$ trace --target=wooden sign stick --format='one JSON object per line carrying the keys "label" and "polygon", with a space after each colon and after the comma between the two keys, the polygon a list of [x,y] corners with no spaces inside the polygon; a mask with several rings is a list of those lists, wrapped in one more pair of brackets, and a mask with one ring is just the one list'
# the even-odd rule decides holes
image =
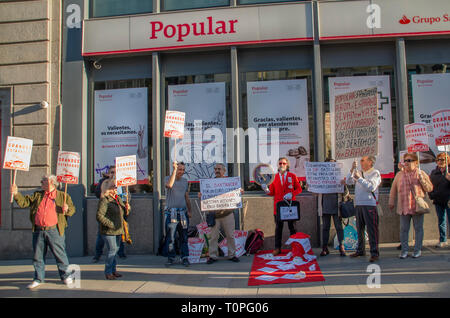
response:
{"label": "wooden sign stick", "polygon": [[[15,169],[14,168],[13,180],[12,184],[15,185],[16,177],[17,170]],[[11,193],[10,203],[13,203],[14,197],[15,196]]]}

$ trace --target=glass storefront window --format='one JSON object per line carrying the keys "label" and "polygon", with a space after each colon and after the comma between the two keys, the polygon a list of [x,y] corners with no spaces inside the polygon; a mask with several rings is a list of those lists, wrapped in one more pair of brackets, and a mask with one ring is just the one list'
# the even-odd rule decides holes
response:
{"label": "glass storefront window", "polygon": [[147,13],[151,13],[153,10],[153,0],[90,0],[90,17],[92,18],[114,16],[127,15]]}
{"label": "glass storefront window", "polygon": [[[138,161],[138,170],[144,171],[139,165],[140,160],[142,160],[143,165],[147,165],[147,178],[138,182],[139,184],[128,187],[131,193],[153,193],[153,163],[152,156],[153,152],[152,143],[152,81],[150,77],[143,79],[95,81],[94,86],[94,95],[99,94],[103,91],[109,91],[103,97],[105,100],[113,98],[109,94],[115,90],[147,88],[147,116],[146,123],[144,122],[139,126],[127,128],[123,135],[110,135],[103,137],[109,140],[102,140],[102,146],[95,144],[95,135],[94,137],[93,154],[97,147],[115,147],[119,149],[130,146],[129,150],[136,153]],[[94,192],[94,186],[103,173],[107,171],[109,167],[107,165],[94,163],[92,166],[91,176],[92,180],[91,193]],[[134,102],[135,98],[143,97],[135,93],[130,91],[130,93],[120,105],[115,107],[126,107],[127,101]],[[101,126],[114,126],[118,127],[124,125],[117,121],[113,123],[104,122]],[[102,154],[102,156],[108,156],[107,161],[114,162],[114,152]],[[95,125],[99,120],[94,118],[93,136],[97,131]],[[133,155],[134,153],[120,154],[117,156],[128,155]],[[123,123],[127,123],[126,118]],[[93,107],[95,109],[95,101]],[[147,142],[143,142],[146,138]]]}
{"label": "glass storefront window", "polygon": [[[396,162],[396,154],[398,154],[397,131],[396,101],[395,92],[395,80],[393,66],[374,66],[372,67],[357,67],[331,68],[323,69],[323,76],[325,119],[325,130],[326,152],[326,157],[332,158],[331,133],[330,106],[330,95],[329,78],[340,77],[373,76],[380,76],[385,75],[389,76],[391,104],[391,110],[390,114],[392,122],[392,131],[390,134],[386,132],[381,132],[381,134],[392,135],[393,149],[393,155],[395,162],[394,166],[395,172],[397,171]],[[382,187],[390,187],[393,179],[389,177],[382,178]],[[371,87],[380,85],[380,82],[373,80],[366,84]],[[383,103],[389,100],[379,92],[379,98]],[[381,146],[380,144],[383,142],[379,142],[379,150]],[[336,94],[338,94],[338,90],[336,87]],[[379,108],[379,119],[381,113]],[[385,120],[388,118],[381,118]],[[378,156],[378,161],[380,160]]]}
{"label": "glass storefront window", "polygon": [[256,4],[269,3],[286,2],[299,2],[299,0],[238,0],[238,4],[242,5],[249,4]]}
{"label": "glass storefront window", "polygon": [[166,11],[181,10],[189,9],[206,8],[210,7],[229,6],[231,2],[228,0],[161,0],[161,4],[162,10]]}
{"label": "glass storefront window", "polygon": [[[287,156],[285,157],[294,156],[293,151],[301,148],[305,152],[291,160],[291,171],[296,173],[297,165],[300,166],[304,160],[314,161],[314,125],[313,116],[311,70],[281,70],[279,71],[268,71],[246,72],[240,74],[240,88],[242,99],[240,117],[244,131],[248,130],[250,126],[255,127],[255,123],[249,123],[249,99],[247,95],[247,87],[249,82],[259,82],[291,80],[299,80],[306,79],[306,88],[307,117],[308,131],[304,131],[305,126],[301,123],[305,120],[300,114],[306,113],[306,110],[302,109],[294,110],[297,118],[289,118],[284,117],[280,122],[276,117],[272,119],[276,121],[264,127],[269,128],[273,125],[280,128],[280,143],[291,144],[287,147],[293,148],[286,152],[282,146],[278,157]],[[249,151],[252,141],[246,136],[245,141],[246,160],[243,165],[242,172],[244,176],[244,191],[262,191],[260,186],[253,181],[250,175],[255,165],[250,163],[250,155]],[[301,130],[305,135],[309,132],[309,145],[298,145],[298,142],[294,136]],[[292,87],[288,84],[288,89],[299,89],[298,84],[293,83]],[[277,104],[272,105],[267,105],[268,108],[276,108]],[[283,104],[282,95],[280,95],[279,105]],[[290,130],[289,133],[285,133],[283,129]],[[270,117],[261,113],[261,117]],[[260,132],[259,128],[256,128],[258,134]],[[260,89],[265,89],[263,84]],[[306,151],[309,146],[309,153]],[[298,101],[300,105],[303,101]],[[259,86],[254,89],[258,89]]]}
{"label": "glass storefront window", "polygon": [[[185,134],[183,141],[177,140],[177,152],[184,157],[184,150],[182,143],[189,144],[192,152],[191,163],[177,157],[176,161],[183,161],[187,164],[185,177],[189,180],[190,187],[189,192],[199,192],[199,179],[213,177],[212,170],[214,163],[206,163],[204,156],[206,155],[205,146],[200,146],[200,156],[197,147],[199,146],[195,139],[192,121],[197,120],[202,120],[203,137],[206,141],[206,134],[205,130],[209,127],[232,127],[232,114],[230,97],[231,89],[231,77],[229,73],[222,73],[220,74],[207,74],[175,76],[165,78],[165,96],[166,104],[164,114],[171,104],[170,110],[178,110],[186,113],[185,127],[190,131],[191,137],[189,142]],[[170,151],[173,144],[169,138],[162,137],[163,139],[165,164],[162,179],[164,187],[164,177],[170,175],[173,157]],[[227,163],[227,172],[229,176],[233,176],[233,164]],[[221,94],[218,98],[212,96],[224,89],[224,101]],[[192,97],[183,98],[188,94],[186,90],[192,90]],[[223,141],[226,148],[226,132],[223,132]],[[213,162],[224,162],[225,160],[218,159]],[[201,144],[207,142],[202,139]],[[222,154],[226,156],[226,149]],[[209,86],[208,84],[217,84],[217,86],[213,85]],[[183,85],[195,85],[189,87]],[[181,109],[178,109],[181,102]],[[169,93],[169,86],[171,90]]]}

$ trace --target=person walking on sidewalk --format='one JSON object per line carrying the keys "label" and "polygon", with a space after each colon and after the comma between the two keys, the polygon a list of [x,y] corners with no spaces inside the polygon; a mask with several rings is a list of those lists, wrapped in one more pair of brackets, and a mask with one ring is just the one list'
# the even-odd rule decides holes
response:
{"label": "person walking on sidewalk", "polygon": [[450,156],[445,153],[440,153],[436,158],[437,167],[431,172],[430,177],[434,189],[429,193],[430,199],[432,199],[435,206],[438,218],[439,242],[436,246],[437,248],[441,248],[447,245],[447,219],[450,223],[450,205],[449,207],[450,199]]}
{"label": "person walking on sidewalk", "polygon": [[73,283],[73,279],[68,269],[69,263],[65,246],[65,229],[67,226],[67,218],[72,216],[75,212],[75,207],[69,194],[57,190],[58,183],[55,175],[47,175],[42,177],[41,184],[42,190],[34,192],[32,195],[22,195],[18,190],[16,184],[12,185],[11,189],[14,199],[21,208],[30,208],[30,219],[32,224],[33,238],[32,242],[33,246],[33,254],[34,278],[32,283],[27,286],[28,289],[33,289],[44,283],[45,277],[45,260],[47,249],[50,248],[56,260],[57,265],[60,278],[67,286]]}
{"label": "person walking on sidewalk", "polygon": [[179,233],[181,260],[184,266],[189,266],[188,230],[189,224],[189,218],[191,218],[191,207],[188,190],[189,188],[187,179],[183,176],[185,172],[185,164],[182,162],[178,163],[174,161],[171,175],[165,177],[166,199],[166,206],[164,210],[165,217],[166,239],[166,245],[168,253],[168,261],[167,266],[174,265],[176,254],[175,246],[176,234]]}
{"label": "person walking on sidewalk", "polygon": [[[211,230],[211,238],[209,244],[209,257],[206,264],[212,264],[218,260],[218,244],[220,229],[223,228],[227,244],[228,252],[228,260],[235,262],[239,262],[239,260],[236,256],[236,248],[234,236],[235,226],[236,228],[235,222],[234,209],[224,209],[226,210],[211,211],[207,213],[214,213],[215,223]],[[215,178],[225,178],[226,169],[225,165],[221,163],[217,163],[214,168]],[[199,200],[201,197],[201,193],[198,194]],[[244,192],[241,188],[241,194]]]}
{"label": "person walking on sidewalk", "polygon": [[362,171],[357,171],[357,161],[353,162],[350,172],[347,176],[346,181],[348,185],[355,185],[355,197],[356,219],[356,223],[358,239],[357,249],[355,253],[350,255],[353,258],[365,255],[365,228],[367,228],[371,255],[370,262],[376,262],[379,258],[379,219],[377,209],[378,188],[381,183],[381,176],[379,171],[373,168],[377,159],[373,156],[365,156],[360,159]]}
{"label": "person walking on sidewalk", "polygon": [[[268,188],[266,184],[261,185],[262,189],[270,196],[274,196],[274,218],[276,227],[275,232],[275,248],[273,252],[274,257],[281,252],[282,241],[283,225],[284,221],[277,221],[277,203],[284,200],[291,200],[295,201],[295,196],[301,193],[302,189],[296,175],[293,173],[289,172],[290,163],[288,158],[282,156],[278,161],[278,172],[275,176],[274,180]],[[288,221],[288,225],[291,236],[296,233],[295,225],[295,221]]]}
{"label": "person walking on sidewalk", "polygon": [[128,204],[123,202],[119,195],[118,197],[115,180],[105,180],[102,186],[104,190],[103,195],[100,200],[98,206],[96,218],[100,225],[100,232],[107,248],[107,256],[105,262],[105,269],[104,271],[106,280],[113,280],[123,276],[116,271],[117,263],[117,254],[119,247],[122,234],[124,234],[124,214],[131,209]]}

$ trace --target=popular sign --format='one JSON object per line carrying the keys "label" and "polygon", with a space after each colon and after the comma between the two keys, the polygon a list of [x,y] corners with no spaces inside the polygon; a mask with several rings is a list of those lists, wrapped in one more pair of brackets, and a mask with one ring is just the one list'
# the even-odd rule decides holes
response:
{"label": "popular sign", "polygon": [[437,146],[441,146],[450,145],[450,109],[443,110],[438,110],[432,114],[432,121],[433,129],[435,140]]}
{"label": "popular sign", "polygon": [[200,179],[200,191],[202,195],[201,200],[201,210],[205,211],[242,208],[242,203],[240,190],[241,188],[241,182],[239,177],[232,177],[228,178]]}
{"label": "popular sign", "polygon": [[80,154],[76,152],[59,151],[58,153],[57,170],[56,168],[57,181],[70,184],[78,184],[79,177],[80,163]]}
{"label": "popular sign", "polygon": [[412,124],[404,125],[406,141],[407,148],[409,153],[416,152],[429,151],[428,141],[427,126],[425,123],[414,123]]}
{"label": "popular sign", "polygon": [[164,130],[164,137],[168,137],[178,139],[183,139],[184,133],[185,114],[184,112],[174,111],[166,111],[165,123]]}
{"label": "popular sign", "polygon": [[8,136],[7,138],[5,154],[3,168],[6,169],[19,170],[24,171],[28,171],[30,166],[31,153],[32,153],[33,140],[18,137]]}
{"label": "popular sign", "polygon": [[136,155],[132,155],[130,156],[116,157],[116,187],[135,185],[137,182],[136,159]]}

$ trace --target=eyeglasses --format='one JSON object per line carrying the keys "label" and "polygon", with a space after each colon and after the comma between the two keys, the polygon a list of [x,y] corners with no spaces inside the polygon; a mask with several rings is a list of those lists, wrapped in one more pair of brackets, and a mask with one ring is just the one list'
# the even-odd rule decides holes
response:
{"label": "eyeglasses", "polygon": [[443,162],[446,160],[444,159],[436,159],[436,162]]}
{"label": "eyeglasses", "polygon": [[415,162],[415,160],[411,159],[405,159],[404,162],[407,163]]}
{"label": "eyeglasses", "polygon": [[287,165],[289,163],[284,162],[280,162],[279,165]]}

